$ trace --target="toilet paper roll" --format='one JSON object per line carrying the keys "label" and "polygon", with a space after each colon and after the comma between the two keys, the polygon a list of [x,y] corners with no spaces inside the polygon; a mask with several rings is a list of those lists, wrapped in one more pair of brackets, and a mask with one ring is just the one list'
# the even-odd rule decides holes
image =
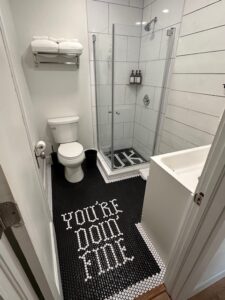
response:
{"label": "toilet paper roll", "polygon": [[40,151],[44,151],[46,148],[46,143],[43,141],[38,141],[36,145],[36,149],[38,149]]}

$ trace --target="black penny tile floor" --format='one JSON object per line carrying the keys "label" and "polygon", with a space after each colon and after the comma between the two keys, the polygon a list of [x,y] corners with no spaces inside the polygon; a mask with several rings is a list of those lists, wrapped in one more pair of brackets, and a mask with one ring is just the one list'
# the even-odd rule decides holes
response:
{"label": "black penny tile floor", "polygon": [[63,166],[57,164],[52,167],[53,212],[63,290],[65,300],[70,299],[85,300],[89,299],[93,300],[114,299],[119,300],[134,299],[133,295],[138,295],[148,290],[150,286],[156,286],[158,278],[162,268],[153,250],[140,234],[141,230],[135,224],[140,223],[145,187],[145,182],[139,177],[113,183],[106,184],[96,167],[87,169],[84,162],[83,167],[85,176],[82,182],[75,184],[68,183],[64,177]]}

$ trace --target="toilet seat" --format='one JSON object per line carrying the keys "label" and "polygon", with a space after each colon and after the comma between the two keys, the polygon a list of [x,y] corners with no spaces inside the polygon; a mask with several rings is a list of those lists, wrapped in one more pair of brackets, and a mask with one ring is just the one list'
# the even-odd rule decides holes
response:
{"label": "toilet seat", "polygon": [[77,142],[74,142],[70,143],[60,144],[59,148],[58,149],[58,154],[63,158],[69,160],[71,160],[80,156],[83,152],[83,146],[79,143]]}

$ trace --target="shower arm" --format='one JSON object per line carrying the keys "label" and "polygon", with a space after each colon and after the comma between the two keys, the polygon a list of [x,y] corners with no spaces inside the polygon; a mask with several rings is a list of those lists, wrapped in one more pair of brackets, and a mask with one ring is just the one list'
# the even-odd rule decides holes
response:
{"label": "shower arm", "polygon": [[151,21],[147,23],[144,28],[146,32],[147,31],[150,31],[151,27],[151,24],[154,23],[155,24],[158,20],[158,18],[156,17],[154,18],[151,20],[149,20]]}

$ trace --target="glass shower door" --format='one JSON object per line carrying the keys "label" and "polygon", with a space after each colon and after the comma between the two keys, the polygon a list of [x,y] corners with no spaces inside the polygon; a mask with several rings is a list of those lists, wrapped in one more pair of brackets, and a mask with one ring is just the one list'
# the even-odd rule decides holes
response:
{"label": "glass shower door", "polygon": [[93,83],[93,93],[95,93],[96,115],[96,131],[97,145],[98,149],[111,169],[111,161],[108,157],[111,155],[112,147],[112,95],[112,34],[92,34],[93,56],[92,64],[93,72],[92,85]]}
{"label": "glass shower door", "polygon": [[[135,25],[113,24],[110,34],[95,34],[92,36],[93,42],[93,65],[95,81],[97,132],[98,148],[105,160],[112,169],[122,169],[128,167],[133,167],[148,162],[151,156],[156,153],[157,146],[159,135],[159,130],[162,119],[165,102],[168,76],[174,43],[174,29],[153,31],[155,30],[145,30],[143,26],[139,25]],[[129,81],[131,74],[138,75],[134,79],[134,83]],[[139,77],[139,81],[135,80]]]}
{"label": "glass shower door", "polygon": [[135,126],[135,116],[137,96],[137,92],[140,85],[135,83],[130,83],[130,76],[132,72],[135,74],[140,71],[139,65],[139,61],[141,41],[141,26],[119,24],[115,24],[113,32],[113,48],[114,58],[113,63],[114,67],[114,71],[112,75],[113,95],[112,99],[113,101],[113,111],[114,111],[112,123],[113,129],[113,142],[114,164],[111,166],[115,169],[121,169],[127,167],[134,166],[138,164],[146,162],[145,158],[139,153],[138,153],[134,147],[134,139],[133,141]]}

